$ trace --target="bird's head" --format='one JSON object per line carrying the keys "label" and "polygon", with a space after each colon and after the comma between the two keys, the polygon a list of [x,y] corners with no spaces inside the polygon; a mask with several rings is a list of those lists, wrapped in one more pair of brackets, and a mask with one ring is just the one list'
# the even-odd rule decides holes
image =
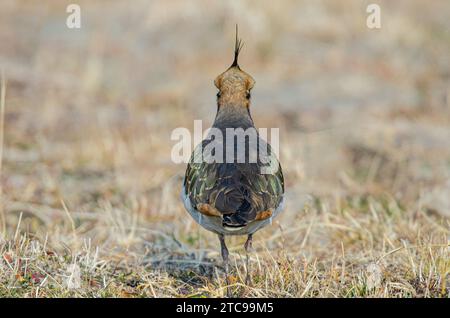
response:
{"label": "bird's head", "polygon": [[234,59],[232,65],[224,72],[217,76],[214,82],[215,85],[219,90],[217,94],[218,102],[218,106],[220,107],[224,105],[243,106],[249,107],[251,94],[251,90],[255,84],[255,80],[247,73],[240,68],[238,61],[239,54],[243,46],[242,41],[238,37],[238,29],[236,25],[236,35],[234,55]]}

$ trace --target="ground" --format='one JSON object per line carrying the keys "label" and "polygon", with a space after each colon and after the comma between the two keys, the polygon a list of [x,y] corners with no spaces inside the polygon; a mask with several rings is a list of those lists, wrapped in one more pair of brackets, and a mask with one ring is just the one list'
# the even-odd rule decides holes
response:
{"label": "ground", "polygon": [[2,113],[0,233],[0,297],[221,297],[226,293],[218,239],[195,223],[186,212],[179,197],[185,166],[171,161],[171,132],[178,127],[193,129],[193,119],[202,119],[204,129],[211,125],[216,111],[214,78],[231,64],[235,22],[245,43],[240,65],[257,80],[252,96],[252,114],[257,127],[280,127],[280,157],[286,181],[286,208],[271,225],[255,234],[250,266],[252,284],[245,284],[245,237],[226,238],[231,251],[233,296],[255,297],[450,297],[450,26],[448,1],[380,1],[382,29],[366,28],[366,1],[238,1],[154,2],[140,1],[81,1],[82,29],[66,29],[66,1],[33,2],[4,0],[0,12],[0,64],[6,84]]}

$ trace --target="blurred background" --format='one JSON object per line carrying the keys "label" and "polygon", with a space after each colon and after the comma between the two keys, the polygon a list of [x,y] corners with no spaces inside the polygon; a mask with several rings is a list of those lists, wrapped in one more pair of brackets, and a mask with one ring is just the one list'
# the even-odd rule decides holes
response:
{"label": "blurred background", "polygon": [[[179,197],[185,166],[171,162],[171,131],[179,126],[193,130],[193,119],[202,119],[205,129],[213,122],[216,109],[214,78],[232,63],[235,23],[245,44],[240,59],[240,66],[255,78],[251,111],[257,127],[280,127],[280,157],[286,180],[287,207],[275,225],[257,234],[261,246],[272,252],[282,245],[291,257],[329,262],[345,248],[357,264],[403,244],[448,243],[450,207],[450,1],[375,1],[381,8],[381,29],[368,29],[366,7],[374,1],[131,1],[76,1],[81,7],[81,29],[66,28],[66,6],[74,1],[44,1],[2,0],[0,4],[0,65],[7,83],[4,124],[3,163],[1,173],[2,197],[2,238],[6,243],[19,230],[55,246],[71,246],[72,251],[84,248],[82,237],[101,247],[105,259],[116,253],[124,258],[134,255],[131,264],[149,264],[150,268],[164,268],[178,280],[171,259],[189,259],[202,263],[206,255],[218,258],[214,235],[200,229],[185,212]],[[448,248],[442,250],[443,270],[449,270]],[[240,238],[232,238],[237,250]],[[297,297],[302,292],[288,291]]]}

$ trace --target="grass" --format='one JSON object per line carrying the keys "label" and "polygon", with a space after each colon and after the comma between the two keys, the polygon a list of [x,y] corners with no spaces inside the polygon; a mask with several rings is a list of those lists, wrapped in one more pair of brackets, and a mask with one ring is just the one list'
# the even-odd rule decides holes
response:
{"label": "grass", "polygon": [[246,43],[242,55],[242,67],[256,78],[252,115],[258,127],[280,127],[280,155],[286,180],[286,209],[272,225],[256,233],[250,263],[252,285],[245,285],[245,237],[227,237],[232,263],[231,286],[235,297],[450,297],[450,207],[447,199],[450,187],[450,114],[447,54],[450,48],[444,32],[448,27],[448,1],[436,1],[428,5],[416,0],[394,5],[381,1],[384,27],[375,34],[365,29],[365,9],[357,2],[283,1],[281,5],[253,8],[250,1],[240,5],[216,2],[206,7],[210,19],[200,19],[203,6],[192,6],[183,1],[168,7],[137,0],[132,9],[120,2],[82,2],[83,28],[77,32],[60,26],[65,9],[61,4],[45,5],[22,2],[2,6],[0,34],[0,66],[4,71],[1,99],[0,160],[0,297],[221,297],[227,294],[217,238],[197,225],[185,211],[179,197],[185,166],[172,163],[170,132],[177,127],[193,128],[193,119],[204,119],[204,129],[211,123],[215,112],[213,78],[225,69],[230,58],[235,20]]}
{"label": "grass", "polygon": [[[354,205],[351,198],[343,201],[318,201],[315,206],[298,216],[301,225],[285,228],[272,229],[258,233],[254,252],[251,257],[252,286],[244,284],[245,271],[244,258],[240,239],[232,240],[232,285],[235,296],[248,297],[448,297],[449,289],[448,283],[450,266],[448,239],[448,224],[428,216],[422,211],[410,216],[393,201],[384,206],[382,200],[369,196],[367,205]],[[138,227],[126,213],[137,214],[136,210],[115,211],[114,219],[106,220],[108,211],[95,213],[89,220],[83,220],[83,215],[68,217],[64,209],[51,211],[54,221],[46,225],[52,231],[41,237],[16,231],[14,236],[1,244],[2,268],[0,296],[6,297],[224,297],[224,281],[216,245],[212,235],[197,233],[202,237],[194,237],[189,233],[182,233],[177,237],[153,230],[152,221],[140,221]],[[88,229],[94,229],[96,236],[102,235],[101,244],[93,245]],[[42,207],[35,210],[42,214],[49,212]],[[19,214],[19,221],[25,222],[24,214]],[[324,208],[332,202],[333,208]],[[78,225],[73,230],[72,222]]]}

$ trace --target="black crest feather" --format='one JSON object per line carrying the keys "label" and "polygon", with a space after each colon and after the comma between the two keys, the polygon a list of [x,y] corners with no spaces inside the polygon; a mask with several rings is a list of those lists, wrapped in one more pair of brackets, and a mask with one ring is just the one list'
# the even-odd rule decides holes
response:
{"label": "black crest feather", "polygon": [[235,45],[234,56],[234,60],[231,66],[232,67],[238,67],[240,70],[238,63],[238,57],[241,50],[244,44],[241,39],[238,38],[238,25],[236,25],[236,30]]}

